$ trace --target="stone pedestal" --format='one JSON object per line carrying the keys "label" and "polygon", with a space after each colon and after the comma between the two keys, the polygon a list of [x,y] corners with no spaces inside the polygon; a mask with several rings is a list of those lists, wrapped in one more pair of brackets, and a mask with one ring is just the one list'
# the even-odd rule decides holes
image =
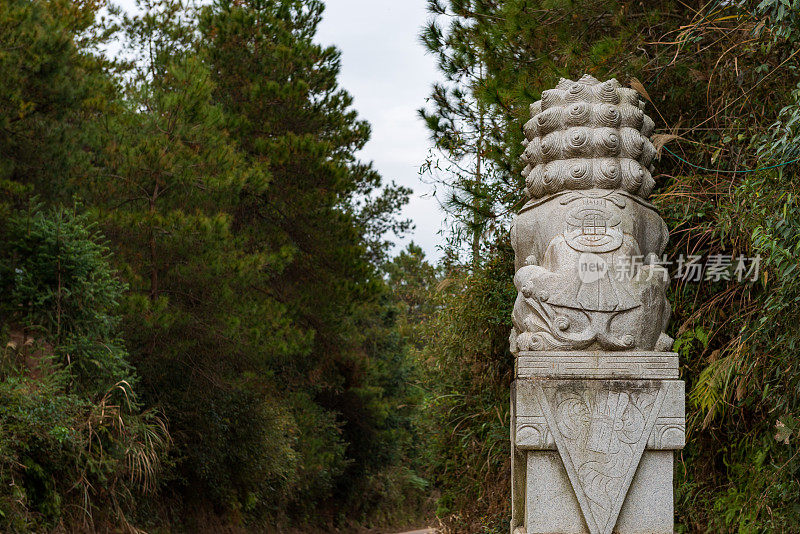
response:
{"label": "stone pedestal", "polygon": [[683,447],[685,438],[684,383],[678,380],[678,359],[675,353],[651,352],[521,352],[517,359],[516,379],[512,393],[512,534],[611,534],[673,533],[673,451]]}
{"label": "stone pedestal", "polygon": [[661,263],[669,235],[667,226],[648,199],[655,185],[653,161],[656,151],[650,138],[654,127],[637,92],[613,79],[603,82],[587,75],[576,81],[562,79],[554,89],[542,91],[542,100],[531,104],[531,118],[524,126],[523,174],[529,199],[518,213],[510,232],[515,255],[514,283],[518,292],[512,315],[510,350],[517,356],[512,400],[512,534],[664,534],[673,532],[673,451],[683,447],[685,438],[684,383],[678,380],[678,360],[666,331],[671,310],[666,296],[670,275]]}

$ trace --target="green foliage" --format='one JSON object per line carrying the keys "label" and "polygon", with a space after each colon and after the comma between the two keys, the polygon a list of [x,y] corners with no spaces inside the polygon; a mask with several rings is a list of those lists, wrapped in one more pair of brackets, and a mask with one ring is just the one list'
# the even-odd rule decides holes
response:
{"label": "green foliage", "polygon": [[350,512],[350,519],[366,517],[381,500],[371,486],[401,460],[408,416],[392,407],[404,401],[406,384],[395,378],[403,359],[402,343],[393,333],[392,305],[375,265],[385,262],[385,231],[403,232],[408,224],[394,219],[396,211],[406,200],[409,190],[392,186],[382,187],[380,177],[371,167],[356,160],[354,154],[368,140],[369,128],[350,107],[353,99],[338,87],[339,52],[312,42],[322,11],[321,2],[278,1],[217,2],[200,10],[201,55],[212,73],[213,101],[225,112],[227,129],[247,168],[265,178],[264,182],[244,184],[232,212],[232,226],[238,231],[245,249],[263,248],[280,252],[285,261],[261,278],[250,277],[250,286],[282,307],[280,316],[305,335],[303,346],[276,345],[272,333],[258,349],[269,373],[289,391],[300,438],[292,442],[298,458],[298,486],[287,495],[266,494],[263,499],[287,499],[290,514],[305,518],[319,513],[318,503],[335,496]]}
{"label": "green foliage", "polygon": [[94,20],[99,7],[97,2],[73,2],[65,0],[11,0],[0,3],[0,39],[3,49],[0,60],[0,152],[4,156],[0,165],[0,202],[5,217],[9,205],[24,200],[26,192],[33,191],[45,198],[63,197],[71,178],[85,175],[91,165],[83,149],[91,135],[91,128],[85,128],[88,116],[103,111],[107,95],[114,87],[102,73],[106,62],[91,52],[107,41],[106,29]]}
{"label": "green foliage", "polygon": [[[455,245],[461,247],[461,236],[486,229],[503,228],[523,196],[519,164],[521,125],[528,119],[528,106],[562,77],[578,78],[585,72],[600,78],[617,77],[623,84],[634,78],[661,133],[680,135],[681,144],[671,149],[696,165],[730,171],[778,164],[798,157],[798,82],[797,10],[791,1],[704,2],[622,3],[608,0],[584,2],[458,0],[428,3],[434,19],[423,31],[423,43],[436,54],[447,85],[433,88],[430,108],[423,113],[437,148],[448,158],[460,163],[482,161],[484,181],[459,171],[443,173],[437,178],[459,191],[459,204],[453,204]],[[677,527],[681,532],[796,531],[798,489],[795,430],[787,430],[798,413],[796,402],[800,369],[796,369],[798,290],[797,164],[761,173],[701,173],[664,154],[658,166],[656,201],[673,233],[667,258],[674,261],[681,254],[762,256],[759,281],[674,282],[670,297],[674,307],[670,333],[675,339],[688,389],[689,441],[677,470]],[[488,519],[465,526],[456,522],[459,531],[478,531],[498,525],[489,502],[475,499],[459,502],[447,501],[447,512]],[[499,457],[488,469],[497,473],[482,483],[507,496]],[[441,304],[441,316],[458,315],[463,306],[458,300]],[[456,432],[478,432],[483,421],[463,421]],[[466,388],[481,375],[465,374],[451,388]],[[481,313],[503,315],[514,298]],[[445,442],[457,421],[448,421],[436,437]],[[505,390],[499,388],[489,404],[506,406]],[[441,480],[444,495],[459,491],[456,481]],[[493,362],[495,351],[485,346],[475,358]],[[454,457],[461,449],[452,442],[440,456]],[[438,340],[429,342],[431,354],[445,354]],[[478,477],[478,464],[460,478]],[[477,341],[485,332],[463,334]],[[434,175],[444,166],[431,164]],[[483,251],[481,262],[493,256]]]}
{"label": "green foliage", "polygon": [[179,15],[185,8],[178,2],[160,2],[142,6],[150,10],[126,22],[126,31],[133,55],[153,52],[132,73],[118,113],[106,121],[102,137],[106,143],[96,162],[100,171],[85,183],[85,195],[109,238],[116,244],[119,268],[131,286],[124,303],[124,330],[133,363],[141,376],[142,400],[163,410],[169,419],[175,441],[171,495],[188,506],[209,501],[223,510],[234,512],[267,501],[293,464],[291,448],[279,438],[294,428],[285,399],[276,398],[274,384],[260,381],[268,357],[277,357],[307,343],[308,334],[290,326],[282,314],[282,306],[269,298],[260,299],[252,288],[283,264],[282,254],[262,247],[251,249],[231,225],[239,192],[247,185],[263,183],[262,177],[246,169],[225,131],[223,111],[212,102],[213,85],[207,69],[196,53],[180,42],[186,32]]}
{"label": "green foliage", "polygon": [[108,248],[85,217],[60,209],[52,213],[41,211],[40,206],[33,206],[30,210],[9,221],[9,236],[5,250],[11,260],[2,266],[0,278],[5,296],[1,313],[17,324],[25,325],[26,336],[43,337],[54,349],[53,356],[70,371],[75,383],[69,385],[82,393],[97,394],[115,382],[130,379],[131,370],[117,330],[119,320],[116,309],[124,287],[108,264]]}
{"label": "green foliage", "polygon": [[800,2],[797,0],[761,0],[756,7],[755,13],[762,16],[766,15],[769,19],[770,25],[776,39],[794,41],[800,34]]}
{"label": "green foliage", "polygon": [[397,327],[398,333],[419,349],[424,346],[422,330],[430,319],[436,308],[435,300],[431,297],[431,290],[436,286],[439,276],[438,270],[427,262],[423,250],[412,242],[388,264],[384,268],[388,285],[392,292],[399,308]]}
{"label": "green foliage", "polygon": [[509,483],[509,394],[514,360],[508,349],[511,309],[516,296],[513,281],[513,253],[507,238],[490,251],[481,268],[470,273],[462,268],[449,268],[442,280],[429,294],[436,308],[424,328],[425,344],[417,356],[425,365],[426,402],[423,410],[430,418],[428,430],[431,440],[426,457],[433,482],[441,491],[436,514],[459,531],[480,531],[483,525],[507,525],[509,499],[505,489]]}
{"label": "green foliage", "polygon": [[87,529],[129,528],[126,516],[138,497],[155,489],[163,455],[170,439],[163,422],[153,413],[140,413],[130,385],[135,382],[118,334],[117,304],[123,289],[109,265],[108,249],[86,219],[71,210],[58,209],[51,211],[26,211],[15,215],[5,228],[0,266],[2,288],[3,354],[0,363],[0,425],[4,429],[0,441],[0,527],[3,531],[40,532],[66,521]]}
{"label": "green foliage", "polygon": [[[411,191],[383,182],[376,171],[353,156],[369,139],[369,127],[352,108],[352,98],[338,86],[339,52],[313,43],[323,4],[315,1],[221,1],[195,9],[180,0],[141,0],[137,16],[110,14],[114,24],[99,21],[99,2],[6,2],[0,8],[2,126],[0,186],[4,232],[2,317],[11,342],[0,392],[3,398],[2,478],[11,493],[0,493],[0,530],[135,530],[134,525],[173,531],[224,528],[272,529],[282,525],[390,522],[417,513],[424,482],[413,457],[418,401],[408,337],[396,329],[404,310],[378,269],[389,262],[387,232],[403,233],[410,224],[395,217]],[[117,30],[126,61],[107,61],[97,52]],[[140,413],[139,404],[160,412],[168,419],[172,445],[166,458],[167,433],[155,412]],[[83,214],[62,208],[75,195]],[[43,205],[27,208],[34,193]]]}

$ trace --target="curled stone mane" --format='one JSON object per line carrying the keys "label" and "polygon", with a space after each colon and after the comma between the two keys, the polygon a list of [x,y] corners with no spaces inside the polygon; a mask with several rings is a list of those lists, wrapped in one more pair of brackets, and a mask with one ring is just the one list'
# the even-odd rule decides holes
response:
{"label": "curled stone mane", "polygon": [[582,190],[595,188],[621,190],[644,199],[648,198],[654,186],[652,162],[657,151],[649,139],[654,129],[653,120],[643,112],[644,104],[635,90],[622,87],[615,78],[602,83],[588,74],[576,81],[562,79],[555,89],[543,91],[541,100],[531,104],[531,119],[524,125],[525,149],[521,159],[527,164],[522,174],[526,179],[526,193],[532,200],[566,190]]}

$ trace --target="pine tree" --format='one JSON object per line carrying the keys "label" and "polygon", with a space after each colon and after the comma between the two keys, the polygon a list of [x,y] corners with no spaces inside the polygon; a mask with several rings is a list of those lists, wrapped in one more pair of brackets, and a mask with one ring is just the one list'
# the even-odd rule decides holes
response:
{"label": "pine tree", "polygon": [[453,251],[459,251],[465,243],[469,245],[472,266],[477,269],[481,263],[482,248],[507,218],[506,206],[509,178],[499,163],[504,157],[498,150],[503,134],[503,116],[485,102],[488,47],[499,31],[487,24],[478,31],[470,21],[471,17],[491,17],[494,2],[454,2],[450,13],[439,0],[429,2],[429,11],[436,15],[449,15],[449,24],[445,30],[433,18],[423,30],[421,40],[426,49],[436,57],[444,82],[434,84],[430,99],[432,107],[419,109],[419,113],[429,129],[436,152],[430,155],[424,166],[427,173],[447,190],[448,195],[442,205],[447,214],[453,218],[449,244]]}
{"label": "pine tree", "polygon": [[[276,379],[297,395],[309,396],[312,405],[335,418],[345,447],[343,458],[333,460],[333,465],[347,465],[345,470],[315,469],[330,452],[319,449],[319,441],[304,433],[298,438],[303,484],[299,489],[305,502],[318,502],[335,494],[343,501],[357,496],[367,477],[393,462],[392,427],[398,425],[386,414],[397,391],[375,386],[393,367],[379,362],[399,350],[379,339],[389,333],[390,317],[384,320],[381,299],[387,292],[376,268],[386,252],[385,231],[403,231],[408,224],[394,219],[397,210],[406,200],[409,191],[394,186],[382,187],[380,175],[369,165],[358,161],[354,155],[369,139],[369,127],[351,108],[352,98],[338,86],[339,54],[333,47],[324,47],[312,42],[323,11],[322,2],[290,0],[219,1],[203,10],[200,22],[204,55],[215,83],[214,100],[229,117],[228,130],[243,152],[248,167],[259,170],[268,180],[266,188],[243,187],[233,224],[245,234],[253,247],[260,243],[285,252],[288,264],[270,280],[256,288],[286,306],[286,319],[313,335],[313,342],[287,358],[272,359]],[[299,402],[297,418],[307,420],[311,417],[298,411],[304,406]]]}
{"label": "pine tree", "polygon": [[72,180],[92,172],[87,148],[91,145],[93,117],[105,109],[109,99],[114,93],[114,83],[106,71],[110,65],[96,50],[109,39],[105,28],[95,20],[100,8],[96,2],[72,2],[64,0],[49,0],[34,2],[23,0],[11,0],[0,3],[0,117],[0,205],[4,210],[13,205],[21,205],[31,193],[49,199],[68,199]]}
{"label": "pine tree", "polygon": [[129,529],[135,502],[154,491],[169,438],[162,419],[153,412],[142,412],[135,396],[136,379],[122,337],[118,305],[124,286],[113,269],[108,244],[91,221],[74,206],[60,207],[82,188],[79,183],[92,174],[98,116],[109,111],[117,88],[111,71],[115,66],[100,55],[97,48],[108,41],[108,28],[98,21],[100,3],[51,0],[33,2],[12,0],[0,3],[0,245],[0,344],[4,347],[0,375],[0,424],[3,430],[0,442],[0,530],[7,532],[42,532],[60,529],[79,531]]}
{"label": "pine tree", "polygon": [[[168,0],[143,3],[144,14],[123,20],[130,53],[140,59],[131,73],[117,113],[104,122],[103,151],[97,155],[98,173],[83,183],[83,192],[117,251],[120,269],[130,287],[125,303],[125,332],[132,360],[141,377],[142,400],[165,411],[174,440],[175,482],[167,492],[187,509],[211,504],[224,513],[239,509],[254,510],[259,503],[278,506],[292,490],[296,479],[292,434],[299,432],[279,385],[268,379],[272,360],[288,357],[309,344],[310,334],[287,320],[285,306],[259,289],[287,262],[285,251],[248,238],[235,223],[242,190],[263,190],[265,179],[258,168],[248,168],[226,131],[225,114],[211,99],[214,86],[208,69],[195,51],[191,14],[183,3]],[[324,447],[337,448],[335,428],[320,437]]]}

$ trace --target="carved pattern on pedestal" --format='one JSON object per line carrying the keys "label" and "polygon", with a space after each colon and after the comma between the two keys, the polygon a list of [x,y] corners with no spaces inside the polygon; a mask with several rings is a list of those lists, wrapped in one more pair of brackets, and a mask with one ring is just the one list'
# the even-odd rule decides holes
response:
{"label": "carved pattern on pedestal", "polygon": [[[657,415],[655,424],[647,440],[647,449],[656,450],[681,450],[685,444],[684,394],[683,382],[673,380],[659,382],[664,390],[665,400]],[[521,450],[556,450],[556,444],[552,433],[549,429],[542,406],[532,390],[534,381],[517,381],[518,388],[526,393],[526,401],[517,401],[516,409],[520,411],[514,418],[515,436],[515,447]],[[612,387],[618,388],[629,388],[634,382],[623,381]],[[573,389],[577,387],[573,381],[559,381],[558,384],[573,384],[568,387]],[[612,380],[604,384],[615,384]]]}
{"label": "carved pattern on pedestal", "polygon": [[547,422],[543,414],[536,416],[517,416],[516,421],[516,445],[522,449],[533,449],[546,450],[555,448],[555,443],[552,434],[547,426]]}
{"label": "carved pattern on pedestal", "polygon": [[535,391],[591,534],[611,534],[614,526],[665,397],[665,390],[656,383],[652,385],[642,385],[634,389],[609,382],[581,388],[567,382],[555,385],[538,382],[534,386]]}
{"label": "carved pattern on pedestal", "polygon": [[678,416],[674,417],[658,417],[655,427],[648,440],[648,449],[681,450],[685,445],[685,416]]}

